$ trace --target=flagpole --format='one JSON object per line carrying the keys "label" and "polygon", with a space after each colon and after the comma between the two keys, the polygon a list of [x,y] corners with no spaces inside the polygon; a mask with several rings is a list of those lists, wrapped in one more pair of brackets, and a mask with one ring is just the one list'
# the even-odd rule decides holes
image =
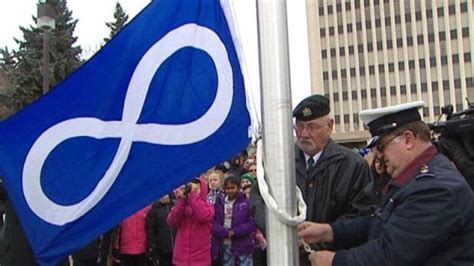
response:
{"label": "flagpole", "polygon": [[[262,103],[264,164],[267,182],[274,197],[277,201],[282,210],[293,216],[296,214],[296,191],[292,126],[290,80],[288,38],[286,6],[286,0],[257,0],[257,17],[259,44],[259,55]],[[269,265],[299,265],[296,228],[282,223],[271,213],[266,212],[266,227],[268,243],[267,256]]]}

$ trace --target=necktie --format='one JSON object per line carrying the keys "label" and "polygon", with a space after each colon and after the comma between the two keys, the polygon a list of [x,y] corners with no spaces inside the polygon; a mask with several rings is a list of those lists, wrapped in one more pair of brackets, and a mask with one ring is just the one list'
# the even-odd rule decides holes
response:
{"label": "necktie", "polygon": [[307,164],[307,173],[309,174],[314,167],[315,162],[313,158],[314,157],[310,157],[309,159],[308,157]]}

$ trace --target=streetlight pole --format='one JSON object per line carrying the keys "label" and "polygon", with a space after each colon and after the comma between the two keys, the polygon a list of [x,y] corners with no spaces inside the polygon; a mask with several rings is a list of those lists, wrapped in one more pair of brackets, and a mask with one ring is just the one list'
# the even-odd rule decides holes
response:
{"label": "streetlight pole", "polygon": [[48,92],[50,88],[50,73],[49,69],[50,61],[50,48],[51,30],[55,28],[55,14],[54,10],[49,3],[45,0],[40,0],[38,4],[38,15],[37,24],[39,28],[43,31],[42,40],[43,47],[42,54],[42,73],[43,85],[42,89],[44,95]]}

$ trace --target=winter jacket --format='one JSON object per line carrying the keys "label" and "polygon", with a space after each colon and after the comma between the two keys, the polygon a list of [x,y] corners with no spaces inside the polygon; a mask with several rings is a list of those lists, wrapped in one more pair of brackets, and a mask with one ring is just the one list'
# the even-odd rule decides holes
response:
{"label": "winter jacket", "polygon": [[173,201],[167,204],[158,201],[153,204],[152,208],[148,214],[147,219],[147,229],[148,245],[152,252],[155,258],[161,254],[170,254],[172,253],[175,240],[176,231],[169,226],[166,221],[169,214],[174,205]]}
{"label": "winter jacket", "polygon": [[349,218],[371,213],[371,208],[375,203],[368,193],[364,189],[372,179],[369,167],[367,163],[362,157],[350,150],[337,144],[333,140],[329,140],[315,166],[307,173],[306,161],[302,150],[296,145],[295,159],[296,175],[296,183],[301,190],[305,201],[307,205],[307,213],[306,220],[316,222],[329,223],[341,218]]}
{"label": "winter jacket", "polygon": [[217,259],[221,255],[223,240],[229,236],[229,231],[234,230],[234,235],[231,239],[231,252],[236,255],[249,255],[253,254],[254,248],[253,235],[256,231],[256,224],[251,212],[250,203],[245,194],[241,192],[239,192],[233,205],[231,229],[223,228],[225,217],[224,212],[225,200],[225,196],[219,197],[215,204],[215,218],[212,229],[213,236],[212,241],[212,253],[213,259]]}
{"label": "winter jacket", "polygon": [[338,221],[332,225],[336,248],[353,248],[337,252],[334,258],[333,265],[337,266],[344,265],[408,265],[474,265],[474,195],[467,183],[447,158],[443,155],[434,155],[433,148],[423,154],[424,159],[417,159],[395,179],[389,182],[383,201],[371,217],[360,217],[345,221]]}
{"label": "winter jacket", "polygon": [[148,206],[134,214],[126,219],[121,223],[120,232],[120,253],[125,254],[135,255],[145,253],[147,250],[146,218],[146,217],[152,206]]}
{"label": "winter jacket", "polygon": [[173,252],[173,264],[177,266],[207,266],[211,264],[211,230],[214,217],[214,209],[212,205],[207,202],[208,186],[206,181],[201,178],[200,181],[201,192],[199,194],[195,192],[190,192],[187,199],[178,198],[167,219],[167,223],[171,226],[177,229],[175,246]]}

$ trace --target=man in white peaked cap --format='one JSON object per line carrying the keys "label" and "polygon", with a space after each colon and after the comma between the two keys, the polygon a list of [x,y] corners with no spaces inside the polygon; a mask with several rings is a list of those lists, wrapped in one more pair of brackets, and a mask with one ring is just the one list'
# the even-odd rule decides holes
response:
{"label": "man in white peaked cap", "polygon": [[369,128],[372,138],[369,144],[375,154],[385,165],[386,171],[392,178],[383,190],[383,199],[380,205],[371,216],[336,222],[331,224],[322,224],[307,222],[298,227],[298,233],[307,243],[332,242],[337,251],[320,251],[312,253],[309,257],[313,265],[323,266],[328,265],[474,265],[474,194],[462,176],[445,156],[440,154],[431,143],[429,127],[420,119],[419,108],[424,106],[424,102],[413,102],[394,106],[362,111],[359,116]]}

